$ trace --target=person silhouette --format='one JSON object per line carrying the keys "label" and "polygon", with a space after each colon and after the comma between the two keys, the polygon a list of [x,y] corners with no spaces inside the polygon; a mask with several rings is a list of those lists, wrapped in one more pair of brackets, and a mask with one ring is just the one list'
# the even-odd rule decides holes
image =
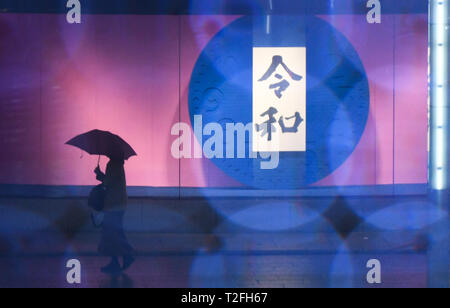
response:
{"label": "person silhouette", "polygon": [[[105,214],[102,226],[102,234],[100,243],[98,249],[100,254],[111,258],[111,262],[100,270],[104,273],[115,274],[127,270],[134,262],[134,251],[128,241],[124,231],[123,224],[125,214],[127,206],[127,200],[126,179],[124,166],[125,160],[119,157],[111,157],[104,174],[99,166],[94,170],[97,180],[101,181],[105,187],[104,214]],[[123,256],[123,266],[120,265],[119,258]]]}

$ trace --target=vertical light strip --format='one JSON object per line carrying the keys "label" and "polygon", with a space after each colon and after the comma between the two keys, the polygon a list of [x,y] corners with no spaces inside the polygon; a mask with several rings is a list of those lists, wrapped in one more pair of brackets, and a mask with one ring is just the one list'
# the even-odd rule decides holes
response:
{"label": "vertical light strip", "polygon": [[448,62],[449,4],[450,0],[430,0],[430,83],[430,164],[429,169],[431,190],[444,190],[449,188],[449,180],[448,176],[449,172],[449,127],[448,80]]}
{"label": "vertical light strip", "polygon": [[271,34],[271,16],[273,9],[273,0],[269,0],[269,11],[267,15],[266,24],[266,34],[269,35]]}

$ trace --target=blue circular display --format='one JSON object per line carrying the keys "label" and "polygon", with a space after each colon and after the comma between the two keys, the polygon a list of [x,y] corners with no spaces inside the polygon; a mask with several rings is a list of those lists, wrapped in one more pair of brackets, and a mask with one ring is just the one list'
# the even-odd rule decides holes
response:
{"label": "blue circular display", "polygon": [[[268,159],[251,158],[249,148],[250,138],[246,136],[246,159],[216,158],[211,159],[223,172],[248,187],[264,189],[298,189],[312,184],[328,176],[347,160],[358,144],[366,126],[369,113],[369,87],[364,68],[356,51],[344,36],[327,22],[312,16],[265,16],[247,16],[239,19],[225,28],[212,39],[203,51],[198,60],[193,71],[189,88],[189,109],[191,120],[194,126],[194,115],[203,115],[203,127],[209,123],[220,123],[225,133],[227,123],[251,123],[253,115],[252,103],[253,75],[253,47],[306,47],[307,57],[306,81],[307,79],[306,152],[280,152],[278,168],[271,170],[262,169],[260,163]],[[224,150],[228,146],[224,135]],[[235,137],[235,150],[239,141]]]}

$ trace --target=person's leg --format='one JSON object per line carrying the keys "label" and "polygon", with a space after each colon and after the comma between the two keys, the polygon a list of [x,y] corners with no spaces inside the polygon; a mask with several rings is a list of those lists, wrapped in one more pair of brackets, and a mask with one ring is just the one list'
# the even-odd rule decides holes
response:
{"label": "person's leg", "polygon": [[114,274],[115,273],[119,273],[121,272],[121,268],[118,257],[113,256],[112,258],[111,256],[111,262],[100,270],[104,273]]}
{"label": "person's leg", "polygon": [[135,259],[133,255],[131,254],[127,255],[126,254],[123,258],[123,265],[122,270],[124,270],[124,271],[130,268],[135,261]]}
{"label": "person's leg", "polygon": [[123,225],[125,213],[123,210],[122,212],[118,213],[117,220],[117,231],[118,235],[117,240],[120,248],[118,252],[123,258],[123,265],[122,270],[126,270],[130,268],[133,263],[135,262],[135,259],[133,255],[134,250],[133,249],[129,243],[127,237],[126,237]]}
{"label": "person's leg", "polygon": [[106,212],[102,227],[102,236],[101,241],[99,247],[99,252],[103,255],[111,257],[110,263],[101,269],[102,272],[110,274],[113,273],[120,273],[121,269],[118,256],[121,254],[117,254],[117,226],[117,218],[114,212]]}

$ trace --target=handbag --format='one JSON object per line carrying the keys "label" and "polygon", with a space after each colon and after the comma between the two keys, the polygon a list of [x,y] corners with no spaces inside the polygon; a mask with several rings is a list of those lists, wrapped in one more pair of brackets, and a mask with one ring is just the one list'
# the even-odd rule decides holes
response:
{"label": "handbag", "polygon": [[101,184],[95,187],[94,187],[90,193],[88,200],[88,206],[92,209],[98,212],[102,212],[104,208],[105,199],[106,195],[106,189],[105,185]]}

